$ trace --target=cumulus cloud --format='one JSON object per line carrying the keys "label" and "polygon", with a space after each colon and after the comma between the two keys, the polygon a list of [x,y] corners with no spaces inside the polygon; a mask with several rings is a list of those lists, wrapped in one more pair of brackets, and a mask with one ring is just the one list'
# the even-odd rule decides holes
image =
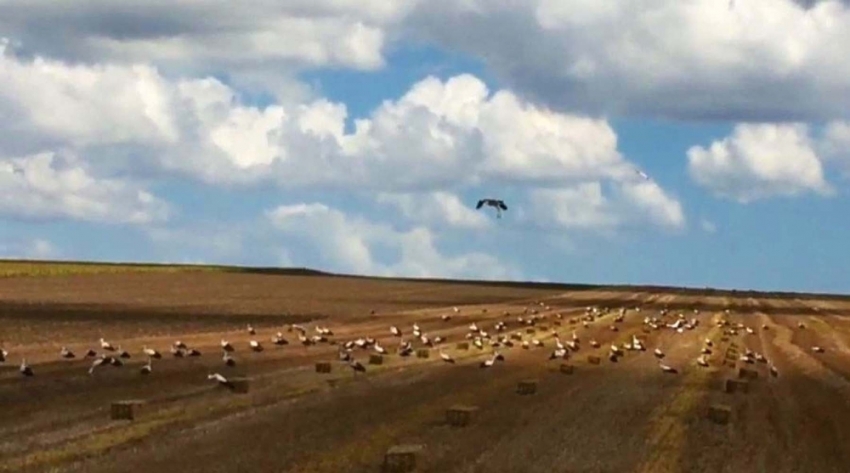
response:
{"label": "cumulus cloud", "polygon": [[78,3],[71,9],[46,0],[6,0],[0,3],[0,31],[23,44],[22,52],[35,51],[48,57],[90,65],[104,62],[130,64],[143,62],[151,63],[177,75],[205,75],[225,71],[235,82],[256,87],[268,92],[286,94],[278,84],[284,82],[296,86],[291,79],[302,69],[316,67],[345,67],[369,70],[384,65],[383,51],[387,42],[387,27],[397,22],[409,8],[405,2],[330,0],[290,1],[248,0],[236,8],[221,0],[123,1],[92,0]]}
{"label": "cumulus cloud", "polygon": [[[499,279],[520,278],[519,273],[515,269],[484,253],[474,252],[457,255],[443,255],[437,246],[434,233],[425,227],[419,226],[402,231],[388,224],[373,222],[361,217],[352,217],[339,210],[320,203],[302,203],[276,207],[266,212],[267,218],[280,234],[307,241],[322,253],[325,264],[335,271],[386,276],[403,275],[417,277],[433,277]],[[387,261],[378,254],[381,248],[385,248],[399,255],[394,261]]]}
{"label": "cumulus cloud", "polygon": [[708,0],[612,0],[586,1],[537,0],[518,2],[438,0],[420,3],[404,20],[405,34],[457,51],[461,50],[483,59],[509,87],[524,96],[563,110],[580,110],[596,113],[758,121],[791,121],[843,117],[850,115],[850,66],[844,58],[850,56],[850,8],[846,2],[830,1],[755,0],[737,1],[732,9],[726,1]]}
{"label": "cumulus cloud", "polygon": [[794,196],[809,192],[827,196],[834,191],[824,178],[824,170],[805,125],[797,124],[741,124],[736,126],[731,136],[715,141],[707,149],[697,145],[688,150],[688,163],[691,176],[696,182],[718,196],[744,203],[775,196]]}
{"label": "cumulus cloud", "polygon": [[627,181],[616,184],[613,192],[605,193],[602,183],[596,182],[583,183],[571,187],[552,189],[536,189],[529,192],[528,207],[528,219],[537,225],[568,229],[600,230],[609,231],[624,226],[650,222],[669,229],[681,229],[687,224],[681,204],[677,200],[666,193],[656,183],[641,181]]}
{"label": "cumulus cloud", "polygon": [[144,224],[166,220],[170,211],[169,205],[149,192],[123,180],[95,178],[89,173],[84,164],[70,156],[60,156],[53,153],[42,153],[34,155],[14,158],[0,159],[0,193],[3,197],[0,201],[0,216],[27,219],[42,219],[63,218],[94,222],[138,224]]}
{"label": "cumulus cloud", "polygon": [[49,240],[42,238],[36,238],[27,240],[13,239],[4,241],[0,241],[0,257],[11,259],[17,259],[15,258],[42,260],[51,259],[56,259],[60,256],[60,252],[56,248]]}
{"label": "cumulus cloud", "polygon": [[[507,90],[490,91],[480,79],[465,73],[444,81],[430,76],[416,83],[401,98],[385,101],[367,117],[354,119],[353,131],[346,131],[347,110],[345,104],[319,99],[299,104],[274,103],[264,106],[248,105],[234,88],[212,77],[170,79],[149,64],[75,65],[39,57],[25,58],[8,54],[0,56],[0,68],[9,86],[0,89],[0,112],[14,119],[11,126],[0,132],[0,148],[32,153],[51,148],[71,148],[104,175],[138,176],[147,173],[174,173],[214,185],[245,186],[273,184],[290,189],[340,189],[346,191],[368,189],[384,193],[380,201],[397,206],[405,216],[419,215],[422,222],[472,229],[487,226],[483,217],[469,212],[459,200],[443,190],[475,187],[484,183],[530,187],[563,188],[577,183],[611,181],[633,196],[650,220],[666,224],[678,218],[661,190],[624,184],[634,179],[633,167],[617,150],[617,135],[604,119],[558,113],[526,102]],[[427,213],[413,213],[412,208],[428,209]]]}
{"label": "cumulus cloud", "polygon": [[835,121],[827,124],[818,143],[819,154],[825,163],[837,165],[843,171],[846,176],[850,176],[850,122]]}
{"label": "cumulus cloud", "polygon": [[400,210],[404,217],[409,220],[421,222],[427,224],[431,227],[444,227],[466,229],[483,229],[490,226],[490,220],[483,214],[473,209],[469,203],[464,203],[457,195],[447,192],[437,191],[423,194],[408,193],[404,194],[383,193],[378,195],[376,200],[380,203],[393,206]]}

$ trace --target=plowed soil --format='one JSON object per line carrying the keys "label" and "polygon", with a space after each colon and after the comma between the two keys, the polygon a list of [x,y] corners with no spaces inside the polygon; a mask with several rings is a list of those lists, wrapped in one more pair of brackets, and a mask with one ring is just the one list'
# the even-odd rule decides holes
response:
{"label": "plowed soil", "polygon": [[[135,274],[131,273],[0,279],[0,346],[10,353],[0,368],[0,471],[149,472],[380,472],[387,450],[396,445],[420,445],[415,472],[850,472],[850,335],[849,302],[838,298],[700,295],[662,290],[566,289],[333,277],[213,273]],[[300,345],[289,324],[302,324],[312,336],[316,326],[329,327],[337,343],[372,336],[390,352],[380,365],[367,364],[374,351],[354,350],[367,372],[356,374],[337,357],[338,345]],[[525,340],[540,339],[544,347],[499,347],[505,359],[486,369],[479,366],[495,349],[459,348],[473,322],[492,334],[497,321],[507,322],[506,334],[521,332]],[[398,356],[390,325],[399,326],[410,341],[414,322],[428,335],[447,338],[423,358]],[[82,356],[88,348],[101,351],[100,337],[132,354],[122,367],[102,366],[89,375],[90,360]],[[649,329],[643,322],[667,305],[671,310],[663,322],[672,323],[679,313],[700,323],[693,330]],[[581,348],[567,360],[548,360],[555,345],[553,329],[564,341],[578,335]],[[110,403],[123,400],[143,400],[134,420],[111,420]],[[459,404],[479,407],[466,427],[450,426],[445,411]],[[236,393],[207,379],[211,373],[249,379],[249,393]],[[616,363],[608,360],[609,345],[630,342],[634,334],[643,340],[647,351],[627,351]],[[724,393],[725,380],[738,378],[741,367],[757,372],[746,392]],[[177,339],[203,352],[198,358],[174,358],[168,348]],[[778,368],[779,376],[770,376],[767,363],[745,363],[737,359],[746,349],[762,354]],[[140,375],[145,345],[163,352],[148,376]],[[585,327],[577,319],[592,305],[614,309]],[[221,360],[220,340],[232,342],[236,367],[226,367]],[[706,338],[714,342],[707,369],[695,364]],[[533,328],[518,323],[527,308],[546,316]],[[708,416],[711,407],[729,408],[729,423],[717,423]],[[719,320],[752,328],[724,338]],[[537,392],[525,396],[516,392],[520,381],[535,381]],[[652,350],[664,351],[664,363],[677,369],[675,374],[662,372]],[[36,375],[23,377],[17,367],[24,357]],[[315,373],[315,362],[331,361],[331,374]],[[269,339],[280,330],[290,345],[274,346]],[[71,361],[58,356],[62,345],[77,353]],[[265,345],[259,354],[248,349],[251,338]],[[628,309],[623,322],[613,321],[620,307]],[[439,351],[455,357],[455,364],[443,362]],[[600,365],[589,364],[588,354],[602,357]],[[560,372],[561,363],[574,366],[572,374]],[[246,333],[250,323],[257,335]]]}

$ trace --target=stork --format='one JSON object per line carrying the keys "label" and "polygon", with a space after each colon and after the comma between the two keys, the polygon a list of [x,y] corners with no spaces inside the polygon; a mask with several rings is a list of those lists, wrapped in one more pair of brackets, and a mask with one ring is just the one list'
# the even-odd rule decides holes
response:
{"label": "stork", "polygon": [[147,363],[140,368],[140,374],[145,375],[147,375],[151,373],[152,369],[152,358],[149,357]]}
{"label": "stork", "polygon": [[0,363],[5,362],[9,352],[4,349],[0,348]]}
{"label": "stork", "polygon": [[679,373],[677,369],[664,364],[659,362],[659,368],[666,373],[675,374]]}
{"label": "stork", "polygon": [[114,351],[115,349],[112,345],[103,338],[101,336],[100,341],[101,349],[109,351]]}
{"label": "stork", "polygon": [[230,353],[228,351],[224,351],[222,359],[224,363],[228,366],[232,367],[236,365],[235,359],[231,357]]}
{"label": "stork", "polygon": [[34,373],[31,367],[27,364],[25,359],[22,359],[21,365],[20,365],[19,369],[20,373],[24,376],[30,377],[34,375]]}
{"label": "stork", "polygon": [[64,345],[61,349],[60,354],[62,358],[70,359],[75,358],[75,354],[66,347]]}
{"label": "stork", "polygon": [[481,209],[485,205],[495,208],[497,213],[497,218],[501,218],[502,212],[507,210],[508,208],[502,200],[489,198],[485,198],[480,200],[479,200],[476,206],[476,209]]}
{"label": "stork", "polygon": [[289,343],[283,336],[281,332],[277,332],[275,336],[273,336],[271,340],[274,345],[286,345]]}
{"label": "stork", "polygon": [[402,335],[402,333],[399,328],[395,326],[391,326],[390,329],[391,334],[397,337],[401,337]]}
{"label": "stork", "polygon": [[233,346],[227,341],[225,339],[221,339],[220,344],[223,350],[227,351],[228,352],[233,352],[234,350]]}
{"label": "stork", "polygon": [[440,350],[439,353],[441,358],[444,362],[454,364],[455,360],[449,355]]}
{"label": "stork", "polygon": [[349,366],[352,368],[355,378],[357,374],[357,372],[366,372],[366,370],[365,366],[360,363],[359,361],[353,359],[349,361]]}
{"label": "stork", "polygon": [[247,328],[247,332],[251,335],[255,335],[255,330],[250,323],[249,325],[248,323]]}
{"label": "stork", "polygon": [[160,359],[161,355],[157,350],[149,348],[150,347],[144,346],[143,347],[143,353],[147,356],[148,356],[152,358]]}
{"label": "stork", "polygon": [[228,387],[230,386],[230,382],[224,376],[219,373],[215,373],[211,374],[208,374],[207,380],[212,380],[216,382],[220,385]]}
{"label": "stork", "polygon": [[249,343],[251,350],[258,353],[263,351],[263,347],[262,346],[258,341],[254,340],[250,340]]}

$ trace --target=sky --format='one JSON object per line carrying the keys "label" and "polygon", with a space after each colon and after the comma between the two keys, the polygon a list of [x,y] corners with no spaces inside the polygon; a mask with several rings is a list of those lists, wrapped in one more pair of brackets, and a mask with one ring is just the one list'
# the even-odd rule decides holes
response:
{"label": "sky", "polygon": [[[655,284],[766,290],[850,292],[848,240],[850,195],[850,0],[246,0],[237,4],[220,0],[0,0],[0,257],[17,258],[293,266],[367,275],[625,284]],[[509,208],[500,219],[493,208],[474,209],[478,198],[502,198]]]}

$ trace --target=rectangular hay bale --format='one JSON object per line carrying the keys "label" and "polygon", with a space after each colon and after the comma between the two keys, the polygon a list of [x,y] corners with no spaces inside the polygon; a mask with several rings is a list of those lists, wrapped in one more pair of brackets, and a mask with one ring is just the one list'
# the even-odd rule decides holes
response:
{"label": "rectangular hay bale", "polygon": [[329,362],[317,362],[315,366],[315,371],[318,373],[331,373],[332,367],[331,363]]}
{"label": "rectangular hay bale", "polygon": [[534,327],[529,327],[526,329],[526,333],[528,334],[532,334],[536,333],[536,331]]}
{"label": "rectangular hay bale", "polygon": [[745,379],[727,379],[725,382],[725,389],[724,389],[726,393],[734,393],[738,392],[743,393],[747,393],[749,390],[749,382]]}
{"label": "rectangular hay bale", "polygon": [[758,379],[758,371],[742,367],[738,371],[738,377],[741,379],[749,379],[753,380]]}
{"label": "rectangular hay bale", "polygon": [[456,344],[456,349],[461,350],[468,350],[469,348],[469,343],[467,342],[460,342]]}
{"label": "rectangular hay bale", "polygon": [[589,355],[588,358],[587,357],[589,363],[592,364],[597,365],[601,363],[601,358],[598,356],[593,355]]}
{"label": "rectangular hay bale", "polygon": [[523,380],[518,383],[517,388],[517,393],[521,395],[528,395],[536,393],[537,389],[537,380]]}
{"label": "rectangular hay bale", "polygon": [[731,419],[732,410],[730,406],[722,405],[713,405],[709,407],[708,415],[709,419],[716,423],[721,425],[725,425],[729,423]]}
{"label": "rectangular hay bale", "polygon": [[134,420],[137,414],[138,409],[144,404],[144,401],[136,400],[124,400],[111,403],[110,416],[112,420]]}
{"label": "rectangular hay bale", "polygon": [[369,358],[369,364],[372,365],[382,365],[384,360],[383,355],[379,354],[371,354]]}
{"label": "rectangular hay bale", "polygon": [[574,372],[574,366],[570,364],[561,364],[559,369],[561,373],[568,374],[573,374]]}
{"label": "rectangular hay bale", "polygon": [[417,358],[421,358],[426,359],[430,357],[430,350],[426,349],[418,349],[416,353]]}
{"label": "rectangular hay bale", "polygon": [[415,470],[416,466],[416,457],[424,447],[420,445],[397,445],[389,449],[386,453],[384,458],[383,471],[387,473],[407,473]]}
{"label": "rectangular hay bale", "polygon": [[455,427],[461,427],[469,425],[475,413],[479,410],[477,406],[456,405],[449,408],[446,412],[446,419],[448,424]]}

